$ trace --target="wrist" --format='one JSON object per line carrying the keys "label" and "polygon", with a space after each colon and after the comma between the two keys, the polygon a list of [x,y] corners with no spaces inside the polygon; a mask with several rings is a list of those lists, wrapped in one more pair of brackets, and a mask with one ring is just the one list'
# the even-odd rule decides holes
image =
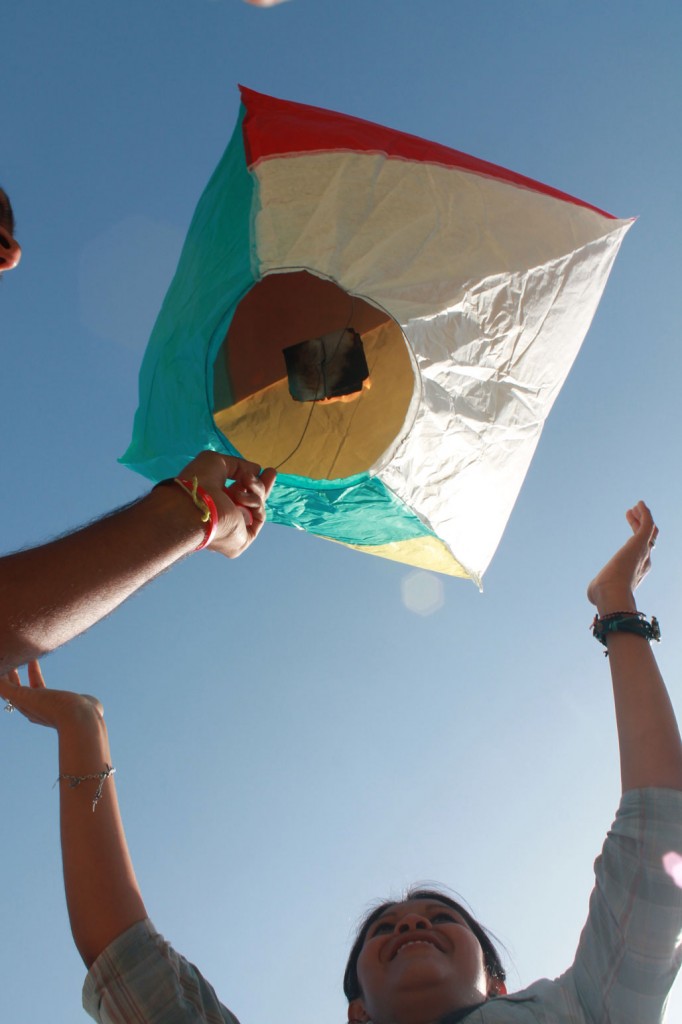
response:
{"label": "wrist", "polygon": [[174,484],[186,493],[199,513],[204,527],[204,535],[200,543],[195,550],[200,551],[209,546],[214,538],[219,524],[219,516],[216,504],[206,489],[199,484],[199,478],[195,475],[191,477],[176,477],[164,483]]}
{"label": "wrist", "polygon": [[204,536],[205,529],[198,511],[189,497],[179,486],[157,486],[142,500],[159,529],[167,531],[174,541],[181,542],[188,552],[194,551]]}
{"label": "wrist", "polygon": [[74,701],[62,714],[56,724],[56,728],[60,738],[83,743],[87,737],[91,737],[97,741],[102,740],[106,741],[108,736],[107,729],[100,703],[93,698],[82,695],[74,695]]}
{"label": "wrist", "polygon": [[103,718],[90,713],[85,713],[82,718],[73,718],[59,730],[59,776],[85,777],[104,771],[112,762],[107,730]]}
{"label": "wrist", "polygon": [[637,607],[633,591],[626,586],[601,587],[591,593],[591,601],[596,607],[598,616],[602,617],[617,612],[637,612]]}

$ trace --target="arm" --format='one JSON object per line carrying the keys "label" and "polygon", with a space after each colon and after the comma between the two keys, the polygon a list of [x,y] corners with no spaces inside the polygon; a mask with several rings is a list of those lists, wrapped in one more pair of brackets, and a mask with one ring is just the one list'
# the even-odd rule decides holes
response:
{"label": "arm", "polygon": [[[0,672],[25,663],[72,639],[105,616],[138,589],[197,548],[205,534],[200,514],[189,496],[176,486],[156,489],[140,501],[67,536],[47,544],[0,559]],[[261,471],[256,464],[211,452],[202,453],[182,471],[182,476],[197,476],[200,485],[212,496],[219,514],[219,527],[210,548],[231,558],[239,556],[257,536],[265,520],[264,504],[276,478],[273,470]],[[227,479],[236,481],[226,492],[222,489]]]}
{"label": "arm", "polygon": [[[682,751],[674,713],[648,641],[640,636],[609,632],[607,640],[619,740],[623,794],[618,812],[595,864],[595,885],[590,898],[589,913],[572,966],[558,980],[538,982],[525,993],[541,1000],[551,1018],[595,1024],[611,1021],[621,1024],[660,1024],[679,964],[679,938],[682,926],[682,888],[673,876],[682,851]],[[636,610],[634,591],[649,570],[651,549],[658,533],[648,509],[641,501],[626,514],[633,534],[588,586],[588,596],[600,616]]]}
{"label": "arm", "polygon": [[[620,754],[622,787],[624,791],[647,787],[663,787],[682,790],[682,747],[679,731],[672,706],[649,643],[641,637],[623,633],[608,633],[607,646],[613,687]],[[588,586],[588,597],[600,617],[618,611],[637,611],[633,593],[650,568],[650,554],[658,533],[649,510],[642,501],[626,513],[633,534]]]}
{"label": "arm", "polygon": [[[72,788],[67,781],[60,781],[60,820],[65,892],[74,941],[86,965],[90,966],[110,942],[134,924],[147,916],[128,850],[117,801],[114,777],[110,776],[104,784],[102,795],[94,812],[92,804],[98,783],[92,779]],[[93,697],[46,689],[38,663],[29,665],[30,687],[21,686],[17,671],[0,677],[0,693],[31,721],[57,729],[59,739],[59,775],[83,776],[98,772],[112,763],[102,705]]]}

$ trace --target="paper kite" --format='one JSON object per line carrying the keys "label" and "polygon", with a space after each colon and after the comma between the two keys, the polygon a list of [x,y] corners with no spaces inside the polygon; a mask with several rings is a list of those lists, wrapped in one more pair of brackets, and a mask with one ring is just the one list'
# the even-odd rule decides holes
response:
{"label": "paper kite", "polygon": [[140,405],[125,463],[154,480],[173,475],[200,450],[208,447],[280,469],[268,506],[268,519],[377,555],[480,582],[502,535],[547,417],[589,327],[623,237],[630,224],[545,185],[438,144],[351,117],[242,90],[242,107],[236,130],[196,209],[176,272],[155,325],[140,374]]}

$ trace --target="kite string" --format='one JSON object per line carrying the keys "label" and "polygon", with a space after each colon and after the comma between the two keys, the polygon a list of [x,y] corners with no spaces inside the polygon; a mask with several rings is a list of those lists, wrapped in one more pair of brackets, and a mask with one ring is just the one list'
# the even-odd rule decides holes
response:
{"label": "kite string", "polygon": [[[332,479],[332,472],[341,453],[342,449],[348,438],[354,419],[365,396],[365,389],[363,388],[355,403],[350,415],[347,425],[327,472],[327,479]],[[380,355],[378,355],[369,371],[369,377],[371,379]]]}
{"label": "kite string", "polygon": [[290,460],[302,444],[307,432],[317,400],[313,400],[311,406],[303,431],[298,442],[292,450],[278,464],[273,467],[275,470],[279,470],[284,464]]}
{"label": "kite string", "polygon": [[[301,435],[295,447],[287,454],[285,458],[272,468],[279,470],[285,463],[289,461],[302,445],[308,431],[314,409],[319,400],[314,399],[311,404],[311,408]],[[330,358],[330,363],[335,357],[344,334],[348,329],[353,320],[355,296],[350,295],[351,303],[349,316],[345,325],[341,330],[338,337],[335,349]],[[324,383],[326,388],[326,375],[325,370],[327,359],[325,354],[319,369],[317,384]],[[335,455],[332,465],[337,460]]]}

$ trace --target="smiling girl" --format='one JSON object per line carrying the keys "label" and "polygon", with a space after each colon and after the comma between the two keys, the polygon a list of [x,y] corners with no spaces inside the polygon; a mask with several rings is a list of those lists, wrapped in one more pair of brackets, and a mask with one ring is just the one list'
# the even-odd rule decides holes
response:
{"label": "smiling girl", "polygon": [[[557,980],[542,979],[517,994],[506,994],[504,968],[486,931],[462,906],[436,890],[416,890],[403,901],[382,903],[362,923],[348,961],[344,981],[350,1024],[452,1024],[465,1018],[473,1024],[651,1024],[659,1022],[682,955],[682,889],[676,884],[674,867],[682,862],[682,745],[673,710],[648,641],[658,629],[637,612],[633,593],[647,571],[658,530],[642,501],[626,514],[633,534],[588,586],[588,598],[596,607],[595,634],[607,647],[613,684],[624,796],[595,868],[596,883],[573,965]],[[195,967],[175,952],[151,925],[134,873],[118,809],[108,739],[101,705],[94,697],[47,689],[37,663],[29,665],[29,687],[22,686],[16,671],[0,678],[0,694],[32,722],[56,728],[59,738],[60,806],[65,888],[74,941],[89,971],[84,990],[84,1005],[94,1019],[109,1024],[137,1022],[235,1024],[235,1019]]]}

